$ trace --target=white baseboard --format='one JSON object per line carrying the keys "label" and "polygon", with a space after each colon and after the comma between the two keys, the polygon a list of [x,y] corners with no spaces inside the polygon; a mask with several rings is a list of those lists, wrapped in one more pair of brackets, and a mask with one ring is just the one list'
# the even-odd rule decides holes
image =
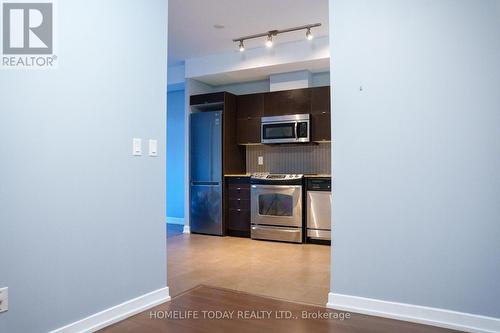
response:
{"label": "white baseboard", "polygon": [[184,218],[172,217],[166,217],[166,222],[169,224],[173,224],[184,225]]}
{"label": "white baseboard", "polygon": [[49,333],[87,333],[94,332],[108,326],[165,302],[169,301],[171,299],[169,295],[169,288],[165,287],[122,303],[97,313],[78,321],[52,331]]}
{"label": "white baseboard", "polygon": [[461,330],[469,332],[486,333],[500,332],[500,318],[489,317],[429,307],[380,300],[333,293],[329,292],[327,307],[334,309],[401,320],[451,329]]}
{"label": "white baseboard", "polygon": [[189,225],[185,225],[183,229],[183,233],[186,234],[190,234],[190,227]]}

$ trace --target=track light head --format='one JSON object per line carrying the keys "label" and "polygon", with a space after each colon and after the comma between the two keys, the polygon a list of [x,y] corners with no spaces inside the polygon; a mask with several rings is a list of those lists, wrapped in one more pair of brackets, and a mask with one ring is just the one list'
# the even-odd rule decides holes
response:
{"label": "track light head", "polygon": [[239,50],[240,52],[244,52],[245,50],[244,44],[243,40],[240,40],[239,46]]}
{"label": "track light head", "polygon": [[314,37],[311,31],[311,28],[307,28],[306,35],[306,39],[308,40],[312,40]]}
{"label": "track light head", "polygon": [[272,34],[268,34],[267,40],[266,43],[266,47],[270,48],[271,47],[273,46]]}

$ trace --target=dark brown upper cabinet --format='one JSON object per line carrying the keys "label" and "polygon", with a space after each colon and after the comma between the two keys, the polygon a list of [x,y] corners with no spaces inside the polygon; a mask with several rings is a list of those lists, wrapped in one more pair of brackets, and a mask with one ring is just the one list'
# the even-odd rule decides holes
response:
{"label": "dark brown upper cabinet", "polygon": [[263,116],[264,110],[264,94],[260,93],[256,94],[252,94],[244,95],[237,96],[237,119],[259,118]]}
{"label": "dark brown upper cabinet", "polygon": [[330,113],[330,85],[325,87],[317,87],[311,89],[311,114],[323,114]]}
{"label": "dark brown upper cabinet", "polygon": [[264,94],[264,116],[274,116],[285,115],[300,114],[311,113],[311,89],[306,88],[304,89],[300,89],[281,91],[272,92]]}
{"label": "dark brown upper cabinet", "polygon": [[331,141],[331,125],[330,118],[331,120],[330,101],[330,86],[323,87],[316,87],[311,89],[311,141]]}
{"label": "dark brown upper cabinet", "polygon": [[229,93],[225,93],[224,96],[223,125],[223,172],[224,174],[245,172],[246,168],[246,156],[245,151],[242,147],[238,145],[237,112],[237,96]]}
{"label": "dark brown upper cabinet", "polygon": [[237,130],[238,128],[237,136],[237,140],[238,144],[242,145],[249,144],[256,144],[261,143],[261,122],[260,118],[245,118],[237,120]]}
{"label": "dark brown upper cabinet", "polygon": [[259,93],[257,94],[250,94],[237,96],[237,127],[238,131],[237,136],[237,140],[238,144],[255,144],[261,142],[260,125],[261,127],[261,118],[264,112],[264,93]]}
{"label": "dark brown upper cabinet", "polygon": [[330,113],[317,113],[311,115],[311,141],[331,141],[331,117]]}
{"label": "dark brown upper cabinet", "polygon": [[299,114],[311,114],[311,141],[331,141],[330,116],[330,86],[318,87],[263,93],[244,95],[237,96],[237,141],[239,145],[261,143],[261,116],[273,116]]}
{"label": "dark brown upper cabinet", "polygon": [[214,93],[208,93],[204,94],[192,95],[190,97],[190,105],[199,105],[217,103],[224,103],[224,101],[226,93],[224,92],[218,92]]}

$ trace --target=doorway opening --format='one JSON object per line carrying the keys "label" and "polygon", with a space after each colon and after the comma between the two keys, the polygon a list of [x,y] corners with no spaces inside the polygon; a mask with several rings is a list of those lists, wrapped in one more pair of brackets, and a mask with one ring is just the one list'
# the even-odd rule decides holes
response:
{"label": "doorway opening", "polygon": [[[168,284],[172,297],[201,284],[300,302],[325,306],[330,288],[330,226],[321,226],[321,221],[331,220],[331,151],[329,58],[320,52],[328,49],[328,1],[321,1],[313,11],[306,0],[284,11],[286,0],[278,0],[272,5],[284,15],[281,25],[264,16],[261,21],[250,23],[223,15],[228,10],[206,8],[206,22],[227,22],[222,29],[204,25],[189,14],[190,1],[171,1],[169,24],[169,76],[180,72],[179,78],[169,78],[167,125],[167,258]],[[297,26],[315,21],[323,23],[311,41],[296,35],[274,40],[273,51],[260,46],[257,41],[245,43],[245,54],[234,48],[231,39],[240,35],[248,35],[270,25]],[[234,5],[252,17],[261,17],[269,8],[236,0]],[[289,139],[294,136],[304,138],[303,142],[279,144],[262,140]],[[281,52],[288,52],[293,60],[280,58]],[[192,32],[187,34],[181,26],[190,26]],[[232,65],[238,66],[239,70],[229,69]],[[301,6],[308,9],[306,17]],[[184,23],[175,22],[181,17]],[[276,62],[270,65],[269,58]]]}

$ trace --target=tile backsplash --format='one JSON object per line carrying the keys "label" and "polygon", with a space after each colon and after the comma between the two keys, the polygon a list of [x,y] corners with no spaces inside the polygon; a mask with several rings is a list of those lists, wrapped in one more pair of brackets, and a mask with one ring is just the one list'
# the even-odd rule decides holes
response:
{"label": "tile backsplash", "polygon": [[[315,145],[252,145],[246,146],[246,169],[248,173],[259,172],[284,173],[290,173],[331,174],[331,143],[322,143]],[[263,165],[258,164],[259,155],[263,157]]]}

